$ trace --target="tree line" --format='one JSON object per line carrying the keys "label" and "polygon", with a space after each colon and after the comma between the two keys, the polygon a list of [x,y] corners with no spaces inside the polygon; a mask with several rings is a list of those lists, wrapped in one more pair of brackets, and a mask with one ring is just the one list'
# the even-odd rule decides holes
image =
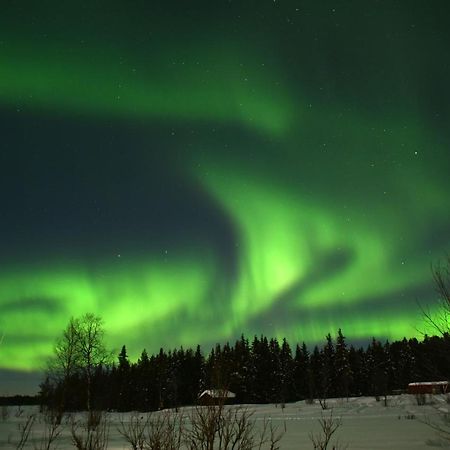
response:
{"label": "tree line", "polygon": [[70,410],[88,410],[147,411],[195,404],[201,391],[214,388],[228,389],[236,394],[236,401],[240,403],[279,403],[335,397],[364,396],[381,396],[405,390],[409,382],[447,380],[450,374],[450,336],[447,332],[441,336],[425,337],[420,341],[415,338],[382,343],[374,338],[365,348],[348,344],[341,330],[333,337],[328,333],[322,346],[315,346],[311,349],[304,343],[291,346],[286,339],[280,340],[255,335],[251,341],[243,335],[233,344],[216,345],[206,356],[199,347],[184,349],[183,347],[150,355],[144,349],[136,362],[130,361],[125,344],[114,362],[103,345],[103,332],[101,319],[89,314],[80,319],[72,319],[55,349],[55,357],[41,386],[41,400],[43,405],[60,412]]}

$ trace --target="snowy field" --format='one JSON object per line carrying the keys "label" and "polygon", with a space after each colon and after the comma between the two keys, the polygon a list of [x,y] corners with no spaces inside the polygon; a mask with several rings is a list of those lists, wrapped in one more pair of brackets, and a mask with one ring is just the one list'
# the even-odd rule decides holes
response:
{"label": "snowy field", "polygon": [[[323,414],[326,418],[332,410],[333,417],[341,419],[341,425],[335,434],[342,448],[355,449],[389,449],[402,450],[443,448],[449,448],[438,436],[436,432],[423,422],[429,420],[440,425],[443,416],[448,412],[450,406],[444,396],[428,396],[426,405],[418,406],[414,396],[402,395],[389,397],[387,406],[371,397],[351,398],[347,400],[333,399],[328,401],[329,409],[323,412],[318,402],[312,405],[301,402],[286,404],[285,408],[275,405],[243,405],[253,412],[253,418],[257,431],[267,419],[280,430],[285,432],[279,444],[281,449],[314,449],[309,434],[319,431],[319,421]],[[17,442],[20,436],[19,426],[23,426],[30,414],[37,414],[26,448],[40,448],[39,443],[45,429],[43,418],[35,407],[23,407],[21,411],[16,407],[9,407],[6,415],[4,409],[0,411],[0,448],[17,448]],[[132,413],[108,413],[108,419],[110,424],[108,449],[120,450],[130,448],[118,431],[121,421],[129,421]],[[62,450],[72,448],[69,425],[65,425],[55,447]],[[182,408],[181,412],[188,416],[191,408]]]}

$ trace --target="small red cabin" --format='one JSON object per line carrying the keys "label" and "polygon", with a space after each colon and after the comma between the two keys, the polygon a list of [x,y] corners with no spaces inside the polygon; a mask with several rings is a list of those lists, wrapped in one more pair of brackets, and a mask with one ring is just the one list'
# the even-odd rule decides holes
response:
{"label": "small red cabin", "polygon": [[448,392],[448,388],[449,384],[448,381],[433,381],[431,382],[416,382],[408,384],[408,394],[443,394]]}

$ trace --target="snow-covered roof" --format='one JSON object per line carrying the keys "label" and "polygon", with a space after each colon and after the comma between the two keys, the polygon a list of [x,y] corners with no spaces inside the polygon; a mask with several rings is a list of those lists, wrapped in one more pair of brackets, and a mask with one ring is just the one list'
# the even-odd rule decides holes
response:
{"label": "snow-covered roof", "polygon": [[213,389],[209,390],[205,390],[200,394],[199,398],[203,397],[203,396],[207,395],[213,398],[235,398],[236,394],[230,391],[221,389]]}
{"label": "snow-covered roof", "polygon": [[431,382],[417,382],[409,383],[408,386],[428,386],[443,385],[447,385],[449,384],[448,381],[433,381]]}

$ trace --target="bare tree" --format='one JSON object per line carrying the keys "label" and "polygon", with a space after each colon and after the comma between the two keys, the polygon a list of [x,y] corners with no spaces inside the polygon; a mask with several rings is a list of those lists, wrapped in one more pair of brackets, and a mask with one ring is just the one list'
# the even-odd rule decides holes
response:
{"label": "bare tree", "polygon": [[91,412],[87,412],[86,421],[77,421],[73,419],[71,423],[71,436],[73,445],[75,446],[77,450],[106,450],[108,446],[110,426],[108,416],[100,411],[96,413],[97,417],[95,421],[95,426],[93,426],[92,416]]}
{"label": "bare tree", "polygon": [[99,367],[108,362],[110,355],[104,344],[104,331],[102,318],[89,313],[83,316],[78,322],[75,332],[76,336],[76,351],[79,361],[80,367],[85,377],[87,392],[87,411],[92,412],[92,383],[95,371]]}
{"label": "bare tree", "polygon": [[118,430],[120,434],[124,437],[133,450],[178,450],[182,447],[185,430],[182,415],[176,411],[167,410],[156,413],[149,413],[145,415],[135,414],[131,416],[129,421],[121,420]]}
{"label": "bare tree", "polygon": [[23,450],[27,443],[36,418],[36,415],[29,415],[26,419],[24,423],[19,423],[18,426],[19,435],[19,439],[16,441],[10,436],[8,440],[9,444],[10,444],[18,450]]}
{"label": "bare tree", "polygon": [[80,360],[78,350],[77,341],[79,333],[78,331],[79,327],[80,319],[71,318],[61,337],[56,342],[54,351],[56,368],[60,371],[62,376],[66,378],[70,377],[78,367],[80,363]]}
{"label": "bare tree", "polygon": [[86,407],[90,415],[90,419],[94,419],[94,415],[92,412],[93,378],[97,369],[109,361],[110,355],[104,344],[104,334],[103,322],[101,318],[89,313],[79,318],[71,318],[61,337],[57,340],[54,351],[54,359],[49,363],[48,374],[48,378],[53,386],[60,389],[60,398],[56,407],[58,411],[58,422],[60,423],[66,404],[66,398],[70,381],[73,375],[78,373],[83,376],[86,386]]}
{"label": "bare tree", "polygon": [[[327,450],[331,444],[331,440],[333,436],[342,424],[341,419],[333,416],[333,412],[332,409],[328,416],[322,415],[320,420],[319,418],[320,432],[315,434],[313,433],[310,434],[310,439],[313,444],[314,450]],[[336,441],[331,448],[332,450],[336,450],[347,447],[341,447],[339,443]]]}
{"label": "bare tree", "polygon": [[440,335],[445,336],[450,333],[450,256],[449,254],[444,262],[439,261],[435,264],[431,266],[432,273],[436,291],[438,295],[438,300],[437,311],[433,312],[428,308],[421,308],[426,324]]}
{"label": "bare tree", "polygon": [[44,413],[44,429],[38,442],[34,444],[34,450],[50,450],[57,447],[56,441],[57,441],[62,431],[62,427],[60,423],[60,418],[58,414],[51,410]]}
{"label": "bare tree", "polygon": [[186,436],[186,445],[189,450],[233,450],[237,449],[241,450],[264,449],[275,450],[279,449],[279,443],[284,433],[280,431],[269,420],[264,420],[261,433],[256,433],[253,413],[246,408],[238,407],[226,407],[222,404],[217,405],[198,406],[193,410],[190,418],[191,428],[185,432]]}
{"label": "bare tree", "polygon": [[146,438],[145,437],[146,430],[148,426],[150,418],[150,415],[132,414],[128,422],[122,418],[120,421],[120,424],[118,428],[118,432],[123,436],[130,445],[133,450],[144,450]]}
{"label": "bare tree", "polygon": [[[438,296],[436,309],[433,312],[429,307],[425,308],[420,306],[427,328],[433,329],[435,332],[443,337],[448,349],[450,345],[450,253],[444,260],[431,265],[431,271],[435,285],[435,289]],[[437,412],[437,420],[428,418],[423,422],[436,431],[440,440],[446,444],[450,441],[450,417],[448,413],[443,413],[440,409]],[[417,399],[418,404],[424,404],[426,399],[419,397]],[[447,352],[445,357],[449,358],[449,352]]]}
{"label": "bare tree", "polygon": [[166,410],[150,416],[145,438],[145,450],[180,450],[182,447],[184,426],[183,425],[183,418],[179,412]]}
{"label": "bare tree", "polygon": [[74,375],[81,365],[80,355],[78,346],[80,319],[71,318],[61,337],[56,342],[54,349],[54,358],[49,362],[47,375],[51,383],[61,387],[60,395],[56,405],[54,405],[57,423],[61,423],[62,417],[66,404],[66,397],[70,378]]}
{"label": "bare tree", "polygon": [[262,430],[257,432],[252,412],[246,408],[238,407],[225,407],[223,403],[216,405],[198,406],[192,409],[186,417],[180,412],[169,410],[149,414],[145,416],[132,415],[128,421],[122,420],[118,430],[125,438],[132,450],[178,450],[182,449],[193,450],[279,450],[279,443],[284,433],[269,420],[265,419],[262,424]]}

